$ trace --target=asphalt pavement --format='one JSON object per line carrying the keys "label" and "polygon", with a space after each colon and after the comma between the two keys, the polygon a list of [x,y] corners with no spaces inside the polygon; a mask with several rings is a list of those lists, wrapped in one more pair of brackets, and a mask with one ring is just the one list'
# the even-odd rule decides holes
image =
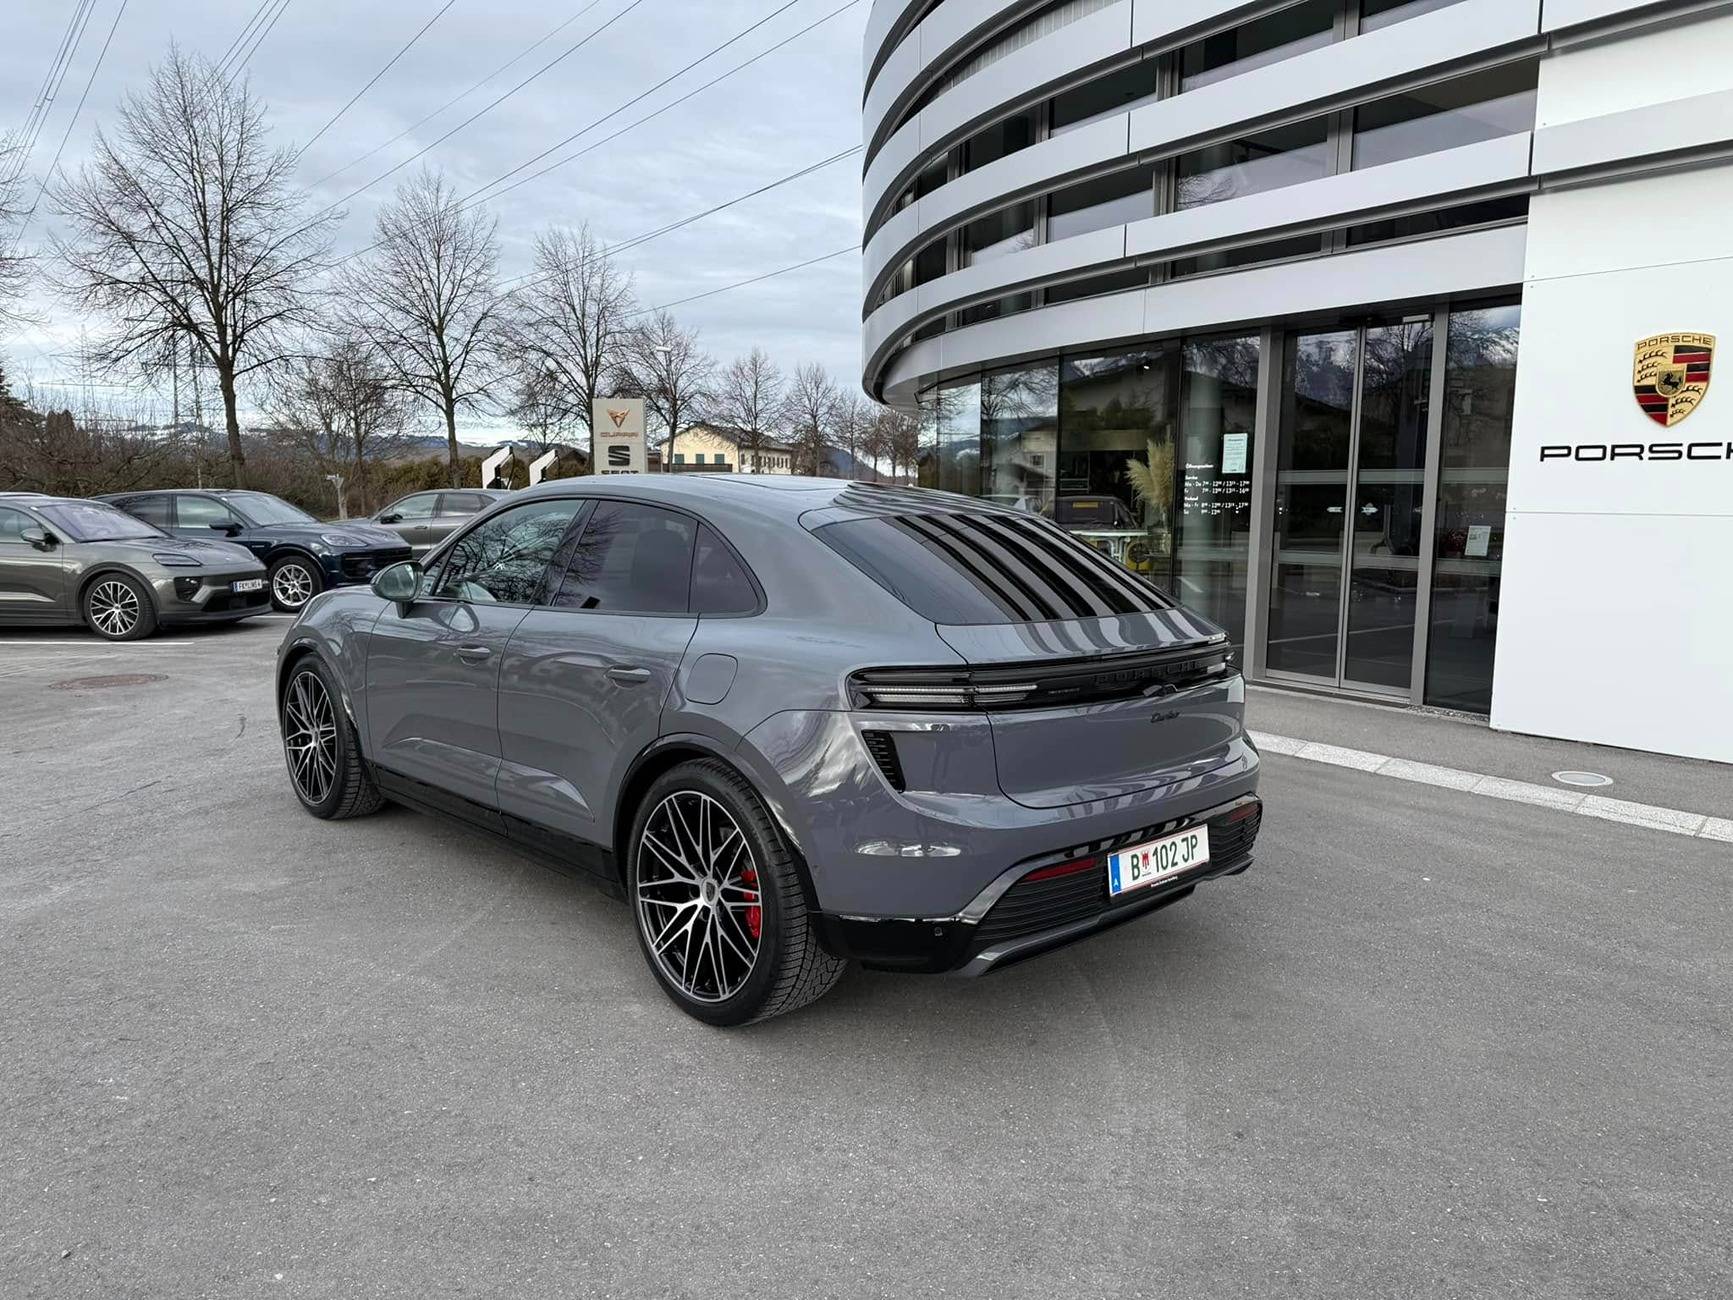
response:
{"label": "asphalt pavement", "polygon": [[[0,1297],[1147,1297],[1718,1297],[1733,1293],[1733,847],[1276,755],[1265,763],[1266,818],[1256,867],[1145,920],[979,982],[854,973],[812,1009],[745,1031],[715,1032],[674,1012],[643,967],[623,905],[449,823],[399,810],[331,826],[300,812],[283,771],[268,677],[281,620],[112,649],[71,632],[0,638]],[[1348,736],[1365,721],[1347,705],[1269,703],[1258,693],[1252,723],[1293,736],[1313,709]],[[1727,816],[1733,773],[1696,763],[1677,769],[1698,810]],[[1440,740],[1456,766],[1521,764],[1483,729]],[[1641,756],[1628,769],[1665,790],[1664,760]],[[1606,754],[1565,746],[1571,765],[1605,771]]]}

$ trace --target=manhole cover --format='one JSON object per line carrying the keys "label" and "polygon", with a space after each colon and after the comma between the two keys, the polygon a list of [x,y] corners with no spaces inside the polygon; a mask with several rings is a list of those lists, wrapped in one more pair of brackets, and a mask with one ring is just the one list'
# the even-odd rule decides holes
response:
{"label": "manhole cover", "polygon": [[50,688],[58,690],[78,690],[119,688],[139,686],[167,680],[166,674],[132,673],[74,678],[52,683]]}
{"label": "manhole cover", "polygon": [[1563,771],[1552,774],[1552,779],[1565,785],[1584,787],[1600,787],[1609,786],[1614,783],[1611,778],[1601,774],[1583,771]]}

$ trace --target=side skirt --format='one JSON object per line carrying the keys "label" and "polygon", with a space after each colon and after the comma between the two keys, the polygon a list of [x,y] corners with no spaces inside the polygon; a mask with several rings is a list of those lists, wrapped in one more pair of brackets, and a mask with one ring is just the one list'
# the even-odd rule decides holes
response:
{"label": "side skirt", "polygon": [[624,899],[624,893],[619,884],[614,855],[596,845],[501,813],[432,785],[373,764],[374,781],[388,798],[420,812],[460,821],[467,826],[506,841],[541,864],[566,875],[575,876],[595,884],[611,897]]}

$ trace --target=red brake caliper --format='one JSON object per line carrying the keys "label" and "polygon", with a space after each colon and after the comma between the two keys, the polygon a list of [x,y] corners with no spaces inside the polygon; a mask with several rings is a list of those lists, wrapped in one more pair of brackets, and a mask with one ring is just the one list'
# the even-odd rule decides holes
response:
{"label": "red brake caliper", "polygon": [[756,891],[757,877],[755,869],[748,866],[742,873],[742,883],[749,888],[744,898],[750,904],[745,911],[745,920],[748,931],[755,941],[761,937],[762,925],[762,908],[758,901],[758,895]]}

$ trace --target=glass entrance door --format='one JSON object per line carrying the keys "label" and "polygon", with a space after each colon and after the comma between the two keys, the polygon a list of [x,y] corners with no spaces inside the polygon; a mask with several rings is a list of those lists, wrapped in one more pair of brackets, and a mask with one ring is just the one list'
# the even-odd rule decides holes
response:
{"label": "glass entrance door", "polygon": [[1273,558],[1264,663],[1268,672],[1338,687],[1407,697],[1412,689],[1419,589],[1432,347],[1431,317],[1398,323],[1291,335],[1287,342],[1276,482]]}

